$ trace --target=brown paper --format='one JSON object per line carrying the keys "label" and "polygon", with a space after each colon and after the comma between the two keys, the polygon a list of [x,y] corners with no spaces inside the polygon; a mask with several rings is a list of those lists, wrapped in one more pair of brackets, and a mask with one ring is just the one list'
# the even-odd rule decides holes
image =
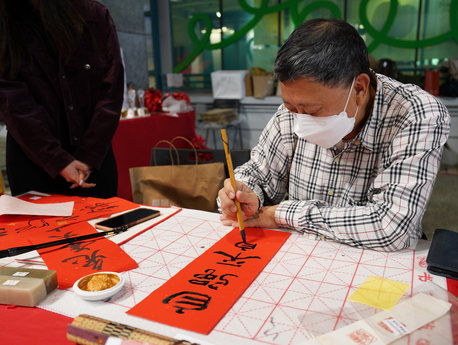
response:
{"label": "brown paper", "polygon": [[253,85],[252,76],[247,74],[245,77],[245,82],[246,96],[248,97],[252,97],[253,95]]}
{"label": "brown paper", "polygon": [[270,75],[253,75],[253,87],[254,97],[257,98],[263,98],[274,94],[274,81],[272,76]]}
{"label": "brown paper", "polygon": [[[175,165],[159,166],[137,167],[129,169],[134,202],[147,205],[167,207],[173,205],[180,207],[214,212],[217,211],[216,199],[219,191],[223,186],[225,176],[224,163],[223,162],[213,163],[186,165]],[[174,148],[173,144],[169,144]]]}

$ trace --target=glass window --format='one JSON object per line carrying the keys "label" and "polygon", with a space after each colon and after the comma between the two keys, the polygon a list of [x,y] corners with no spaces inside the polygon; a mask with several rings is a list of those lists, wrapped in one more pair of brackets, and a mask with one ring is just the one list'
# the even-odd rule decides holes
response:
{"label": "glass window", "polygon": [[[222,68],[221,61],[221,49],[200,49],[189,37],[194,36],[197,41],[207,45],[214,45],[221,42],[221,37],[220,18],[216,15],[220,12],[219,5],[219,1],[196,2],[195,0],[182,0],[180,1],[171,1],[170,5],[173,47],[173,55],[174,67],[179,69],[180,73],[188,73],[197,74],[208,73]],[[190,28],[188,28],[191,18],[194,25]],[[203,42],[204,37],[208,37],[207,42]],[[202,20],[196,20],[196,18],[202,18]]]}
{"label": "glass window", "polygon": [[[419,48],[417,66],[421,68],[426,67],[435,68],[446,59],[458,56],[458,45],[454,38],[451,37],[447,38],[447,35],[451,33],[452,29],[450,21],[450,12],[451,0],[446,1],[425,1],[421,17],[421,23],[419,37],[420,41],[428,40],[436,43],[423,48]],[[455,36],[456,34],[456,24],[455,26]],[[454,17],[456,19],[456,12]]]}
{"label": "glass window", "polygon": [[[451,31],[456,31],[455,24],[450,23],[450,11],[453,0],[434,1],[430,0],[372,0],[368,1],[356,0],[330,0],[324,1],[314,0],[293,2],[289,0],[268,0],[266,6],[262,7],[263,0],[223,0],[219,1],[169,0],[172,30],[173,64],[176,72],[207,75],[213,71],[221,69],[230,70],[249,69],[253,67],[260,67],[271,73],[277,51],[297,26],[308,19],[334,17],[344,19],[356,28],[365,41],[369,52],[375,60],[387,58],[396,61],[397,68],[406,74],[415,74],[427,67],[435,67],[448,58],[458,56],[458,45]],[[149,0],[145,0],[145,11],[150,8]],[[153,54],[152,47],[148,47],[148,54]],[[155,66],[149,61],[150,70]]]}
{"label": "glass window", "polygon": [[[253,65],[253,54],[252,49],[254,35],[253,32],[253,25],[249,23],[255,16],[243,10],[240,6],[237,0],[223,0],[222,14],[223,36],[226,45],[228,40],[232,43],[226,46],[222,49],[223,53],[223,66],[225,70],[243,70],[251,68]],[[234,39],[237,32],[239,36],[242,33],[246,33],[236,40]]]}

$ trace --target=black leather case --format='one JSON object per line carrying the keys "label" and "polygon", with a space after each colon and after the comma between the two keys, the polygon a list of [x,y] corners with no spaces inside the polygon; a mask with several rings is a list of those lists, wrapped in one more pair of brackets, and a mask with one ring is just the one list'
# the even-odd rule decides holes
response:
{"label": "black leather case", "polygon": [[427,269],[430,273],[458,280],[458,233],[444,229],[436,229],[432,241],[426,260],[427,265]]}

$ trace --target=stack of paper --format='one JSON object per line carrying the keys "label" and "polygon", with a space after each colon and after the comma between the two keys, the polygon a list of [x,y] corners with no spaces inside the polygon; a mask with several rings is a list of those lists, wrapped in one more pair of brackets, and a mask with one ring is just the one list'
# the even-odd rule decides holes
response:
{"label": "stack of paper", "polygon": [[201,114],[201,119],[203,120],[204,124],[213,123],[223,124],[227,124],[237,119],[237,115],[234,110],[235,109],[230,108],[226,108],[224,109],[220,108],[216,108],[205,112]]}

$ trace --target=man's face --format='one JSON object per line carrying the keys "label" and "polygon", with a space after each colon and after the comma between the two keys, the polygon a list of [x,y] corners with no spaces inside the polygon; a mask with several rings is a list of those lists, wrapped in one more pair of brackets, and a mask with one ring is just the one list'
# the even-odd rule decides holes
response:
{"label": "man's face", "polygon": [[[281,83],[282,96],[285,107],[292,113],[304,114],[308,114],[312,116],[325,117],[339,114],[344,110],[347,99],[350,92],[350,87],[337,86],[332,88],[324,86],[320,83],[310,81],[304,78],[299,78],[293,81]],[[354,117],[357,107],[355,94],[352,90],[346,111],[349,117]]]}

